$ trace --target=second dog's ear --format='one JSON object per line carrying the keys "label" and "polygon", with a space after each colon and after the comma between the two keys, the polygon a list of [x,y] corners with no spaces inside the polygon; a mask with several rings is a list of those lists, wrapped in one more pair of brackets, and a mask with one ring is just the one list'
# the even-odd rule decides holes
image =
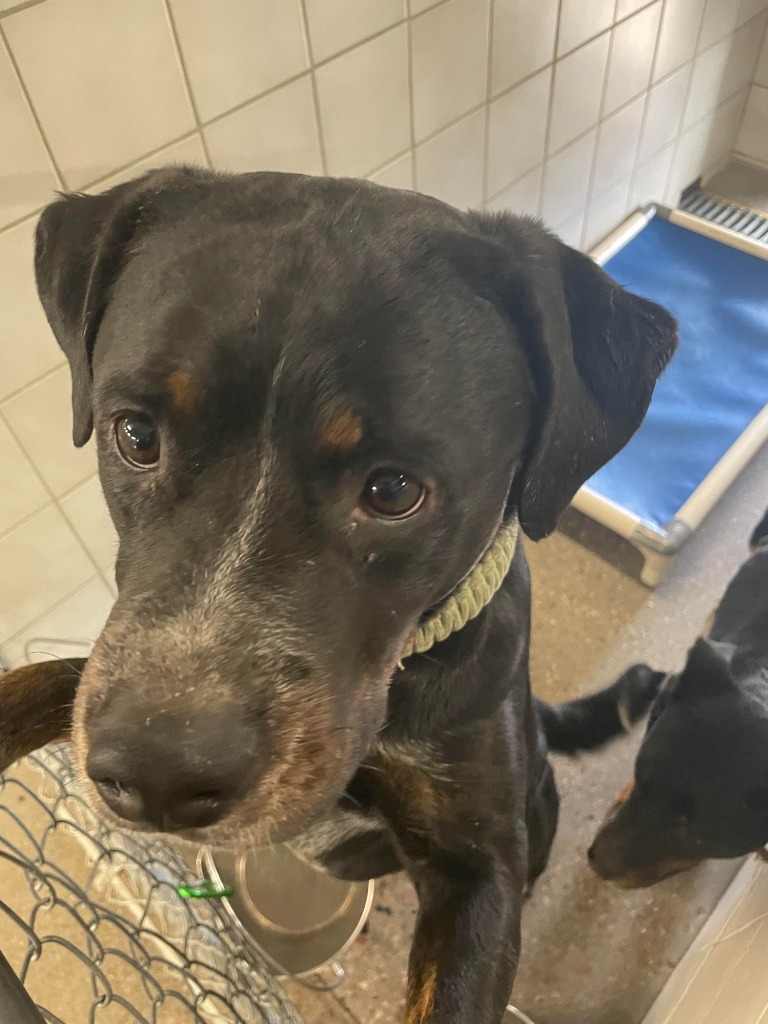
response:
{"label": "second dog's ear", "polygon": [[469,214],[469,224],[474,230],[464,245],[454,248],[466,274],[472,275],[482,291],[500,305],[521,338],[537,394],[537,409],[525,459],[510,496],[510,506],[517,508],[523,528],[534,540],[548,535],[580,486],[626,444],[644,419],[657,379],[675,350],[677,340],[676,321],[663,307],[625,291],[588,257],[564,245],[534,220],[503,215]]}
{"label": "second dog's ear", "polygon": [[184,179],[200,172],[180,167],[150,172],[142,177],[97,195],[66,194],[43,211],[37,226],[35,252],[35,270],[38,292],[51,328],[69,363],[72,378],[73,440],[78,448],[88,441],[93,428],[91,360],[97,332],[109,299],[111,289],[127,258],[131,242],[141,227],[151,221],[153,199],[160,192],[180,185]]}
{"label": "second dog's ear", "polygon": [[681,673],[674,691],[674,699],[685,699],[690,697],[695,701],[705,696],[718,696],[730,690],[734,684],[730,665],[735,652],[733,645],[714,641],[708,638],[700,637],[695,643],[689,652],[685,667]]}

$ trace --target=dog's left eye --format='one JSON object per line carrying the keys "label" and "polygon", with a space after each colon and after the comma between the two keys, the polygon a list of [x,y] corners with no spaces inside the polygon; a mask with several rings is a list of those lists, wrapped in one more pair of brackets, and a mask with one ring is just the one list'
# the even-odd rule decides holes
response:
{"label": "dog's left eye", "polygon": [[160,436],[154,421],[146,415],[137,413],[122,416],[115,421],[115,439],[118,450],[124,460],[130,465],[140,469],[148,469],[157,464],[160,454]]}
{"label": "dog's left eye", "polygon": [[422,505],[428,491],[422,483],[405,473],[395,470],[376,470],[369,477],[362,492],[361,503],[367,511],[378,518],[395,519],[404,519],[416,513]]}

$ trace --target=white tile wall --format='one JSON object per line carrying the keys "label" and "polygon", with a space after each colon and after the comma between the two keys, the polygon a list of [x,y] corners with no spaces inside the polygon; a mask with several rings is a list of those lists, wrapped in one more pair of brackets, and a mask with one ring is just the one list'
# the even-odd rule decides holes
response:
{"label": "white tile wall", "polygon": [[635,164],[645,106],[645,97],[634,101],[601,123],[598,134],[592,190],[594,196],[599,196],[621,179],[629,176]]}
{"label": "white tile wall", "polygon": [[214,166],[228,171],[246,171],[258,169],[306,173],[322,173],[322,159],[313,92],[310,76],[305,75],[204,128],[204,134]]}
{"label": "white tile wall", "polygon": [[548,64],[553,60],[558,23],[558,0],[495,0],[493,11],[492,94],[495,95]]}
{"label": "white tile wall", "polygon": [[277,4],[270,0],[226,0],[226,16],[222,16],[221,0],[170,0],[170,7],[192,92],[201,119],[208,120],[307,70],[308,62],[299,0],[284,0]]}
{"label": "white tile wall", "polygon": [[305,0],[312,53],[316,61],[323,60],[393,25],[406,16],[407,0],[379,0],[372,4],[362,3],[358,0]]}
{"label": "white tile wall", "polygon": [[547,117],[550,94],[551,70],[547,68],[533,76],[492,102],[490,109],[488,168],[488,190],[491,195],[495,194],[542,162],[545,150]]}
{"label": "white tile wall", "polygon": [[4,421],[0,419],[0,463],[4,479],[7,483],[3,487],[3,498],[0,504],[0,535],[49,502],[49,495],[34,467]]}
{"label": "white tile wall", "polygon": [[690,94],[684,117],[684,130],[699,121],[707,112],[712,110],[716,105],[728,58],[730,40],[726,39],[716,44],[696,58],[694,62],[690,88]]}
{"label": "white tile wall", "polygon": [[733,0],[707,0],[704,13],[698,45],[700,49],[704,49],[733,31],[738,21],[739,9],[739,4]]}
{"label": "white tile wall", "polygon": [[648,96],[644,128],[638,157],[642,162],[675,139],[679,131],[686,100],[691,72],[691,65],[686,65],[654,86]]}
{"label": "white tile wall", "polygon": [[418,147],[416,151],[416,184],[418,190],[459,207],[477,206],[482,202],[483,184],[483,153],[482,146],[485,128],[485,112],[481,109]]}
{"label": "white tile wall", "polygon": [[412,21],[414,126],[417,141],[422,140],[486,100],[487,88],[489,0],[449,0]]}
{"label": "white tile wall", "polygon": [[736,144],[736,149],[739,153],[760,163],[768,165],[768,132],[765,127],[768,123],[768,88],[760,86],[752,86],[749,92],[748,100],[743,120]]}
{"label": "white tile wall", "polygon": [[657,53],[654,68],[654,79],[658,81],[691,59],[694,54],[701,24],[705,0],[665,0],[660,29]]}
{"label": "white tile wall", "polygon": [[4,225],[17,220],[43,203],[59,182],[39,132],[6,48],[0,40],[0,95],[2,99],[2,122],[3,144],[0,150],[0,175],[3,185],[0,191],[0,224]]}
{"label": "white tile wall", "polygon": [[162,4],[156,0],[59,0],[28,8],[8,17],[4,23],[7,38],[34,106],[67,185],[78,189],[194,128],[194,119],[170,28]]}
{"label": "white tile wall", "polygon": [[614,29],[603,113],[609,114],[647,89],[651,72],[663,3],[657,2],[624,21]]}
{"label": "white tile wall", "polygon": [[103,496],[98,476],[94,475],[61,498],[59,502],[61,509],[83,545],[99,569],[106,572],[113,566],[117,552],[117,535],[108,512]]}
{"label": "white tile wall", "polygon": [[[745,112],[735,146],[737,152],[751,160],[768,166],[768,33],[764,32],[761,38],[758,32],[749,33],[754,21],[735,34],[735,39],[742,34],[748,39],[762,40],[752,85],[749,91]],[[737,67],[737,59],[733,59],[733,67]],[[744,64],[748,62],[748,56],[742,59]]]}
{"label": "white tile wall", "polygon": [[768,35],[766,35],[763,40],[757,65],[755,69],[754,78],[755,84],[768,88]]}
{"label": "white tile wall", "polygon": [[0,401],[64,362],[60,349],[54,344],[36,292],[33,273],[33,254],[34,222],[29,220],[0,234],[0,357],[3,361],[0,376]]}
{"label": "white tile wall", "polygon": [[132,179],[151,170],[171,164],[183,164],[206,165],[205,151],[200,133],[196,132],[187,137],[159,150],[155,151],[152,155],[117,172],[101,180],[92,187],[91,191],[100,191]]}
{"label": "white tile wall", "polygon": [[189,162],[230,170],[259,169],[361,175],[393,188],[419,188],[460,206],[510,207],[542,217],[572,245],[590,245],[639,203],[664,197],[674,202],[680,189],[725,156],[740,125],[738,148],[768,163],[768,51],[761,50],[768,0],[344,0],[54,0],[17,7],[0,0],[0,466],[4,486],[0,512],[0,652],[19,657],[27,638],[44,629],[73,635],[98,629],[111,599],[115,539],[96,480],[94,453],[72,448],[67,371],[39,307],[32,275],[32,242],[36,216],[57,188],[105,187],[167,162]]}
{"label": "white tile wall", "polygon": [[542,202],[542,216],[548,224],[556,226],[566,220],[573,218],[582,210],[586,208],[595,150],[596,131],[592,130],[578,140],[570,144],[549,160],[545,168]]}
{"label": "white tile wall", "polygon": [[0,537],[0,564],[3,568],[3,599],[0,605],[0,646],[48,609],[96,574],[94,564],[84,550],[59,509],[53,505],[49,505]]}
{"label": "white tile wall", "polygon": [[609,34],[605,33],[559,61],[555,67],[550,128],[549,151],[556,152],[597,123],[599,116],[609,49]]}
{"label": "white tile wall", "polygon": [[413,189],[414,185],[413,168],[414,160],[412,154],[408,153],[382,168],[370,177],[372,181],[385,186],[402,189]]}
{"label": "white tile wall", "polygon": [[[35,619],[2,646],[2,653],[10,665],[22,664],[26,659],[37,661],[58,657],[84,656],[104,625],[114,598],[109,586],[99,577],[93,577],[41,616]],[[66,643],[55,643],[63,639]]]}
{"label": "white tile wall", "polygon": [[624,179],[615,184],[594,201],[590,205],[586,221],[584,237],[584,246],[587,250],[593,247],[624,219],[628,206],[631,180],[628,175]]}
{"label": "white tile wall", "polygon": [[523,177],[516,183],[501,193],[498,197],[487,204],[487,209],[494,211],[504,211],[513,210],[518,213],[533,216],[538,216],[541,194],[543,166],[540,165]]}
{"label": "white tile wall", "polygon": [[664,148],[653,157],[640,165],[634,171],[630,195],[629,209],[635,209],[650,202],[657,201],[665,196],[666,187],[675,153],[675,146],[671,144]]}
{"label": "white tile wall", "polygon": [[557,49],[558,57],[565,54],[598,35],[611,26],[614,16],[615,0],[561,0],[559,27]]}
{"label": "white tile wall", "polygon": [[[361,176],[387,161],[395,153],[407,149],[410,143],[407,28],[403,25],[389,31],[363,46],[350,51],[322,66],[316,73],[320,113],[323,128],[329,173],[335,175]],[[356,83],[355,89],[350,88],[351,81]]]}
{"label": "white tile wall", "polygon": [[764,14],[761,18],[741,27],[733,34],[720,91],[721,96],[730,96],[753,81],[759,85],[761,69],[758,63],[761,49],[761,42],[765,37],[765,25],[768,21],[768,15]]}
{"label": "white tile wall", "polygon": [[19,442],[32,460],[46,485],[55,496],[60,496],[93,474],[96,468],[96,457],[93,441],[81,448],[73,447],[70,427],[71,419],[71,396],[69,370],[63,366],[0,405],[0,411]]}

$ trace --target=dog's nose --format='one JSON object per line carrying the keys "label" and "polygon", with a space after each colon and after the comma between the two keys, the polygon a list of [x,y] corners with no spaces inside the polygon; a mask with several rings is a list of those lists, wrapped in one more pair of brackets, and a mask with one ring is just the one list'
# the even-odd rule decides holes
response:
{"label": "dog's nose", "polygon": [[210,826],[220,820],[249,789],[254,777],[254,756],[246,735],[231,723],[200,722],[198,728],[187,719],[183,724],[169,719],[160,727],[153,725],[142,730],[102,729],[92,734],[86,765],[87,772],[105,803],[116,815],[128,821],[169,832]]}

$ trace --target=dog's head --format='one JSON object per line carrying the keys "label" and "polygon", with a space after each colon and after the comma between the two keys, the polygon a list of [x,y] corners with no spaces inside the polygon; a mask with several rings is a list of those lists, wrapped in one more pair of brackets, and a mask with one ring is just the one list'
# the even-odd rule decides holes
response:
{"label": "dog's head", "polygon": [[102,484],[119,535],[118,600],[84,673],[75,712],[75,759],[84,780],[122,818],[208,840],[286,838],[339,794],[385,721],[388,687],[402,650],[424,612],[456,587],[488,545],[504,516],[517,512],[529,536],[545,537],[579,486],[627,441],[644,417],[656,379],[675,348],[675,323],[663,309],[623,291],[587,258],[563,245],[532,220],[460,213],[432,199],[358,182],[269,173],[227,176],[186,168],[158,171],[97,196],[66,195],[43,213],[37,233],[36,272],[42,303],[72,369],[75,444],[96,433]]}
{"label": "dog's head", "polygon": [[766,669],[750,662],[742,663],[732,647],[701,638],[691,651],[683,673],[671,677],[653,707],[647,732],[636,761],[634,782],[616,799],[590,850],[590,862],[600,876],[627,888],[648,886],[710,858],[733,858],[757,850],[768,842],[768,710]]}

